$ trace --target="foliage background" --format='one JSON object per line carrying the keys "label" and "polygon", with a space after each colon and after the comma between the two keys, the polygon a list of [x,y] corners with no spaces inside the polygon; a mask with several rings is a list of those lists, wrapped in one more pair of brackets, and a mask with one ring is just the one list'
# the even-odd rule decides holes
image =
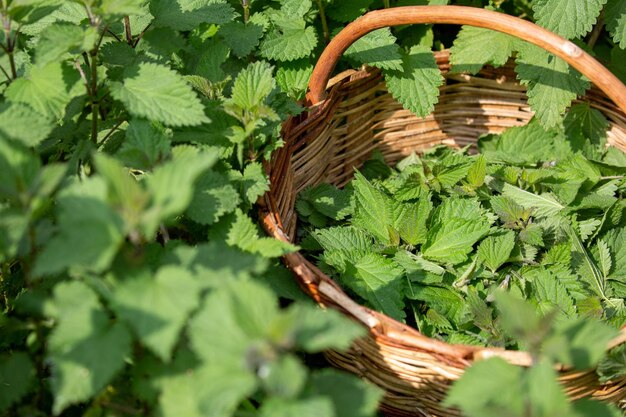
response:
{"label": "foliage background", "polygon": [[[129,415],[181,416],[373,416],[382,391],[352,376],[325,367],[317,353],[330,347],[342,349],[364,331],[334,312],[319,310],[303,297],[276,257],[296,248],[265,237],[256,224],[254,202],[269,188],[262,164],[281,143],[280,122],[304,109],[298,105],[315,61],[327,41],[344,25],[370,9],[409,4],[444,4],[448,1],[208,0],[5,0],[1,1],[0,108],[0,415],[116,416]],[[567,37],[580,40],[619,75],[625,77],[626,2],[619,0],[466,1],[449,3],[492,8],[533,20]],[[427,115],[436,100],[439,77],[430,77],[423,90],[406,89],[396,81],[406,75],[414,79],[434,63],[412,60],[414,53],[451,46],[459,28],[422,26],[378,31],[350,49],[340,65],[345,68],[367,63],[384,69],[391,90],[410,110]],[[585,91],[584,79],[560,66],[560,94],[544,87],[555,84],[533,72],[518,75],[536,93],[532,103],[544,125],[558,125],[570,100]],[[502,64],[514,49],[505,45],[482,54],[479,63],[461,59],[455,63],[473,72],[484,63]],[[553,61],[529,52],[520,59]],[[468,35],[468,56],[476,57]],[[602,9],[603,22],[592,28]]]}

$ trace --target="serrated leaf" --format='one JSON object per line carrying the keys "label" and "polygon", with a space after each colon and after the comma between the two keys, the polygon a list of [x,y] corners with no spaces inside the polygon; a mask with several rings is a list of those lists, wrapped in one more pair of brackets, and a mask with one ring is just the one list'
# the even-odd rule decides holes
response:
{"label": "serrated leaf", "polygon": [[394,227],[398,232],[403,241],[412,245],[416,245],[426,241],[427,231],[426,223],[433,206],[429,195],[423,197],[416,203],[396,203],[394,208],[395,210],[395,216]]}
{"label": "serrated leaf", "polygon": [[146,12],[142,6],[146,5],[144,0],[101,0],[100,9],[105,16],[110,17],[114,17],[140,15]]}
{"label": "serrated leaf", "polygon": [[[561,59],[533,45],[524,44],[520,49],[516,63],[515,70],[521,83],[528,86],[528,102],[543,126],[547,128],[559,125],[566,109],[578,95],[583,95],[589,86],[589,82],[578,72]],[[573,10],[568,0],[557,0],[569,10]],[[578,2],[587,0],[575,0]]]}
{"label": "serrated leaf", "polygon": [[137,169],[143,170],[147,170],[155,166],[166,159],[169,155],[171,146],[170,139],[166,133],[164,128],[157,123],[152,122],[142,119],[134,119],[130,121],[126,133],[125,139],[116,156],[124,162],[126,166]]}
{"label": "serrated leaf", "polygon": [[242,181],[243,191],[249,202],[255,204],[258,198],[265,194],[269,189],[269,180],[266,176],[263,168],[261,164],[257,162],[251,162],[244,169]]}
{"label": "serrated leaf", "polygon": [[589,140],[591,143],[596,144],[604,145],[606,138],[607,131],[609,127],[609,123],[605,116],[598,110],[593,108],[587,103],[580,103],[572,106],[565,117],[564,122],[565,132],[574,151],[584,150],[585,140]]}
{"label": "serrated leaf", "polygon": [[[335,416],[348,417],[368,417],[373,415],[376,411],[378,403],[382,398],[383,392],[380,388],[367,381],[344,372],[329,368],[317,371],[311,374],[308,391],[313,395],[319,395],[326,398],[330,398],[334,405]],[[360,398],[356,403],[353,398]]]}
{"label": "serrated leaf", "polygon": [[77,70],[59,62],[52,62],[43,66],[32,66],[24,77],[20,77],[11,83],[4,93],[9,102],[26,104],[46,117],[57,119],[63,118],[65,108],[73,97],[84,92],[84,89],[75,89],[80,78]]}
{"label": "serrated leaf", "polygon": [[36,146],[50,134],[54,126],[51,119],[39,113],[28,106],[20,103],[4,103],[0,105],[0,140],[15,140],[27,146]]}
{"label": "serrated leaf", "polygon": [[465,307],[465,301],[459,293],[447,287],[439,286],[426,286],[418,285],[412,287],[412,291],[407,294],[407,298],[423,301],[432,309],[446,318],[450,322],[454,324],[459,323],[462,314]]}
{"label": "serrated leaf", "polygon": [[494,273],[502,265],[508,260],[515,243],[515,235],[512,231],[507,231],[494,236],[489,236],[482,241],[478,247],[477,252],[478,259]]}
{"label": "serrated leaf", "polygon": [[471,75],[477,73],[485,64],[489,64],[498,67],[505,65],[516,48],[516,38],[498,31],[470,26],[463,26],[456,38],[450,50],[450,59],[452,66],[453,72],[469,72]]}
{"label": "serrated leaf", "polygon": [[556,277],[544,270],[537,270],[537,274],[533,275],[532,283],[535,295],[539,303],[546,303],[557,308],[561,313],[567,317],[576,317],[576,310],[573,302],[562,282]]}
{"label": "serrated leaf", "polygon": [[620,228],[615,228],[610,230],[603,236],[602,240],[606,242],[612,253],[613,267],[613,272],[611,273],[611,277],[619,280],[619,277],[626,276],[626,230],[625,226]]}
{"label": "serrated leaf", "polygon": [[183,31],[191,30],[203,23],[214,24],[220,24],[227,23],[233,20],[235,16],[235,11],[227,1],[223,0],[154,0],[150,2],[150,12],[155,18],[153,23],[157,26],[165,26],[176,30]]}
{"label": "serrated leaf", "polygon": [[150,120],[157,121],[169,126],[192,126],[201,124],[209,121],[204,112],[203,105],[191,88],[180,75],[168,68],[158,64],[145,62],[130,67],[125,70],[125,77],[123,82],[112,82],[111,87],[111,94],[125,105],[131,114],[138,117],[144,117]]}
{"label": "serrated leaf", "polygon": [[48,340],[47,355],[51,365],[52,374],[50,382],[54,398],[53,413],[57,415],[70,405],[85,401],[94,396],[123,368],[126,356],[130,354],[131,336],[127,329],[120,323],[111,323],[106,311],[101,306],[96,294],[82,282],[74,281],[59,283],[54,290],[54,297],[46,306],[46,312],[55,319],[57,323]]}
{"label": "serrated leaf", "polygon": [[467,181],[472,187],[477,188],[483,185],[485,180],[486,172],[486,160],[483,155],[479,155],[474,162],[470,167],[467,174]]}
{"label": "serrated leaf", "polygon": [[469,220],[456,217],[450,217],[443,223],[432,224],[429,230],[427,239],[422,248],[422,252],[424,257],[431,260],[445,263],[456,264],[465,261],[473,246],[479,239],[487,233],[489,229],[489,225],[483,221]]}
{"label": "serrated leaf", "polygon": [[564,206],[553,197],[550,193],[536,194],[526,191],[518,187],[505,183],[502,190],[502,195],[506,196],[522,207],[533,209],[533,215],[540,217],[545,217],[557,215],[560,211],[564,209]]}
{"label": "serrated leaf", "polygon": [[373,31],[362,37],[355,42],[348,48],[344,54],[346,58],[359,64],[365,64],[383,69],[401,71],[403,63],[400,48],[396,43],[396,39],[391,33],[390,28],[384,28]]}
{"label": "serrated leaf", "polygon": [[291,61],[308,56],[316,46],[318,41],[315,29],[311,26],[306,26],[304,20],[300,19],[296,19],[287,27],[277,27],[266,35],[260,45],[260,54],[265,58],[280,61]]}
{"label": "serrated leaf", "polygon": [[535,0],[532,6],[536,23],[545,28],[568,39],[571,39],[583,36],[591,30],[607,0]]}
{"label": "serrated leaf", "polygon": [[237,56],[241,58],[245,57],[253,51],[259,44],[260,39],[263,35],[263,27],[259,25],[249,22],[246,24],[237,21],[233,21],[220,26],[219,33],[224,41],[232,50]]}
{"label": "serrated leaf", "polygon": [[258,107],[262,105],[275,86],[275,82],[272,76],[273,67],[266,62],[261,61],[257,61],[239,72],[232,89],[232,103],[242,109],[249,111],[255,111]]}
{"label": "serrated leaf", "polygon": [[218,221],[222,216],[235,210],[241,202],[239,193],[227,176],[215,171],[206,171],[196,180],[194,188],[194,195],[187,209],[186,214],[197,223],[210,225]]}
{"label": "serrated leaf", "polygon": [[626,49],[626,2],[622,0],[608,0],[604,11],[605,13],[605,19],[607,27],[615,43],[622,49]]}
{"label": "serrated leaf", "polygon": [[173,348],[178,341],[180,332],[187,319],[189,313],[198,306],[199,284],[194,280],[186,269],[166,266],[160,269],[155,276],[146,271],[138,276],[126,278],[115,290],[113,300],[113,307],[120,318],[126,322],[129,327],[135,331],[143,345],[152,351],[165,362],[170,361]]}
{"label": "serrated leaf", "polygon": [[266,257],[277,257],[294,251],[299,248],[289,243],[269,237],[259,237],[258,231],[256,226],[248,216],[238,209],[235,213],[235,220],[232,224],[228,232],[227,241],[228,245],[236,246],[247,252],[256,253]]}
{"label": "serrated leaf", "polygon": [[353,264],[349,264],[345,275],[351,278],[345,280],[347,285],[359,295],[369,302],[375,308],[396,319],[401,319],[406,315],[402,309],[404,305],[402,294],[402,284],[401,279],[403,270],[392,261],[378,254],[371,253],[364,256]]}
{"label": "serrated leaf", "polygon": [[42,66],[55,61],[62,59],[66,53],[77,54],[91,50],[97,40],[97,31],[91,28],[84,30],[79,26],[67,23],[54,23],[46,28],[41,34],[35,50],[35,61],[37,65]]}
{"label": "serrated leaf", "polygon": [[[353,210],[350,199],[350,192],[345,189],[341,190],[334,186],[326,183],[322,183],[314,187],[308,188],[299,193],[299,200],[307,202],[312,209],[334,220],[341,220],[351,213]],[[310,212],[307,216],[310,216]]]}
{"label": "serrated leaf", "polygon": [[305,59],[282,64],[277,70],[276,75],[276,81],[281,90],[293,98],[298,100],[304,98],[308,84],[308,82],[313,70],[312,64]]}
{"label": "serrated leaf", "polygon": [[2,386],[0,393],[0,411],[4,411],[20,400],[30,391],[35,375],[35,368],[31,360],[27,354],[22,352],[14,352],[13,354],[0,356],[0,386]]}
{"label": "serrated leaf", "polygon": [[439,88],[443,83],[443,77],[440,72],[430,49],[423,46],[415,46],[410,49],[408,54],[403,57],[403,71],[385,71],[385,78],[387,87],[392,96],[397,100],[406,108],[420,117],[425,117],[433,111],[434,105],[438,102]]}
{"label": "serrated leaf", "polygon": [[290,18],[300,18],[308,13],[312,6],[312,0],[281,0],[281,11],[285,17]]}
{"label": "serrated leaf", "polygon": [[357,204],[353,222],[354,224],[370,233],[381,242],[387,244],[392,243],[394,230],[392,229],[394,216],[392,202],[391,198],[371,184],[361,173],[357,171],[353,183]]}
{"label": "serrated leaf", "polygon": [[612,266],[611,253],[608,246],[606,242],[602,240],[597,240],[597,247],[599,255],[599,266],[602,273],[605,278],[610,275]]}
{"label": "serrated leaf", "polygon": [[597,368],[597,372],[600,377],[600,381],[604,383],[613,380],[615,380],[626,375],[626,344],[622,344],[606,353],[599,363]]}

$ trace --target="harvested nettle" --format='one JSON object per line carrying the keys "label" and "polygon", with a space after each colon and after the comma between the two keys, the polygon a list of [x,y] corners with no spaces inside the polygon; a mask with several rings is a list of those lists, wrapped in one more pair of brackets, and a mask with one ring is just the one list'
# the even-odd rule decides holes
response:
{"label": "harvested nettle", "polygon": [[[600,113],[581,103],[570,110],[562,127],[545,130],[536,119],[523,127],[510,128],[500,135],[487,135],[478,140],[478,155],[469,148],[454,150],[443,146],[430,149],[419,157],[413,153],[392,168],[377,153],[357,171],[352,182],[342,189],[325,183],[301,192],[296,206],[301,219],[300,244],[306,255],[361,303],[415,327],[425,335],[451,343],[500,347],[529,351],[534,366],[520,369],[499,359],[480,361],[451,389],[447,404],[461,408],[469,416],[501,415],[505,409],[512,415],[609,415],[615,410],[604,404],[587,402],[570,404],[556,382],[554,362],[584,370],[598,366],[601,381],[626,376],[626,348],[620,346],[605,355],[607,344],[626,322],[626,200],[626,153],[606,145],[606,121]],[[505,398],[485,381],[491,378],[498,384],[507,383],[520,395]],[[540,408],[529,414],[523,414],[526,401]],[[556,393],[543,399],[545,389]]]}

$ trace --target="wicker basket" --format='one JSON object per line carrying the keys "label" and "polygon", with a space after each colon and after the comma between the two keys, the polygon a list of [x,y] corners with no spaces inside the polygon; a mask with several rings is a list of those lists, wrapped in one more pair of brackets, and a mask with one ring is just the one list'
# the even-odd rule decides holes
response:
{"label": "wicker basket", "polygon": [[[379,71],[374,69],[350,70],[328,80],[337,61],[350,44],[368,32],[382,27],[413,23],[443,23],[464,24],[494,29],[520,37],[561,57],[591,80],[594,85],[582,100],[601,111],[611,123],[608,133],[608,143],[626,150],[626,87],[600,64],[573,44],[527,21],[481,9],[452,6],[415,6],[371,12],[351,24],[333,39],[320,58],[309,84],[309,112],[285,123],[284,130],[285,146],[276,153],[267,167],[272,187],[262,201],[261,214],[266,232],[280,239],[293,242],[296,230],[297,217],[294,206],[297,193],[309,186],[327,182],[341,187],[351,180],[354,169],[368,159],[374,149],[379,149],[389,163],[395,163],[408,154],[442,143],[456,148],[475,143],[480,135],[527,123],[533,114],[527,104],[525,88],[516,83],[512,65],[496,69],[486,68],[476,76],[449,74],[449,54],[445,51],[435,53],[436,61],[447,79],[433,114],[421,120],[401,107],[387,91]],[[303,289],[321,305],[337,309],[366,326],[369,331],[368,337],[358,340],[347,353],[330,352],[326,355],[337,366],[368,379],[387,390],[381,408],[390,415],[407,416],[459,416],[459,411],[444,408],[441,404],[450,383],[459,377],[473,361],[497,355],[518,366],[527,366],[531,360],[526,352],[448,344],[424,336],[412,328],[355,303],[328,277],[298,253],[285,255],[284,260]],[[560,379],[571,398],[592,397],[626,406],[626,379],[600,384],[593,370],[577,371],[560,368]],[[626,340],[626,330],[608,346],[616,346]]]}

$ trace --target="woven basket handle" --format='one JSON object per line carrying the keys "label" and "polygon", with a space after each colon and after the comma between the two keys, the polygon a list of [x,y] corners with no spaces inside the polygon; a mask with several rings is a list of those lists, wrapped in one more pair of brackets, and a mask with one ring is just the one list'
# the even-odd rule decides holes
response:
{"label": "woven basket handle", "polygon": [[364,35],[377,29],[392,26],[411,24],[454,24],[475,26],[499,31],[522,39],[538,46],[563,59],[585,76],[606,94],[626,114],[626,86],[605,67],[575,44],[533,23],[501,13],[473,7],[455,6],[407,6],[373,11],[368,13],[351,23],[332,39],[321,55],[314,69],[309,82],[307,98],[308,104],[314,105],[325,99],[325,89],[335,65],[348,47]]}

